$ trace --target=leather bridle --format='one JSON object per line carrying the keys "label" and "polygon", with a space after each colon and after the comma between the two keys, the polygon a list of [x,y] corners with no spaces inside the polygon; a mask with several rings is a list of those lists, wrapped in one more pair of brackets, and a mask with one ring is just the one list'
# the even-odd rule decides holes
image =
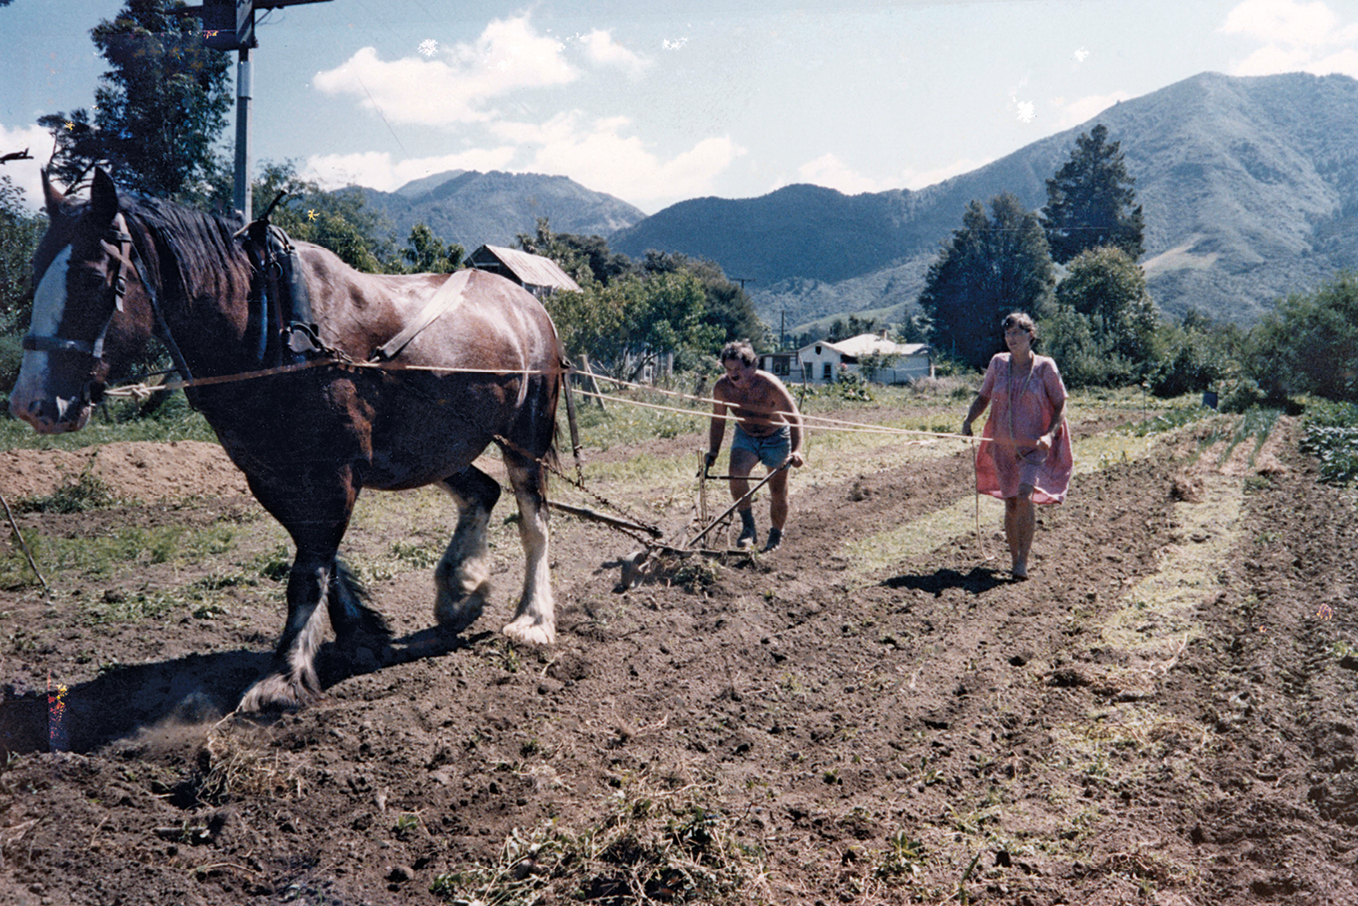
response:
{"label": "leather bridle", "polygon": [[137,268],[132,258],[135,253],[131,235],[127,229],[125,218],[120,211],[115,217],[105,237],[100,243],[104,251],[116,262],[116,266],[110,269],[104,286],[112,293],[112,304],[95,340],[90,342],[57,336],[30,334],[23,337],[21,346],[24,350],[51,353],[67,353],[88,356],[91,361],[91,375],[98,362],[102,361],[105,337],[114,316],[124,308],[123,303],[127,288],[126,270]]}
{"label": "leather bridle", "polygon": [[90,402],[99,402],[105,385],[94,377],[98,366],[103,360],[105,338],[114,317],[124,310],[128,271],[135,271],[150,304],[157,334],[167,346],[176,368],[186,380],[192,381],[193,376],[185,359],[170,333],[153,284],[149,279],[142,254],[138,252],[122,212],[118,212],[114,217],[104,238],[100,240],[100,246],[117,265],[110,269],[104,286],[113,295],[109,313],[92,343],[63,337],[28,334],[22,339],[22,348],[30,351],[68,353],[85,356],[90,359],[90,378],[88,394]]}

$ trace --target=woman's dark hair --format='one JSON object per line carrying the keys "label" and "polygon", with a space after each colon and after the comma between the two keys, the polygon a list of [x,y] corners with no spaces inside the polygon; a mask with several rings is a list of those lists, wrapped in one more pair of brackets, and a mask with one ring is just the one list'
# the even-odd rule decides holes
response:
{"label": "woman's dark hair", "polygon": [[1003,322],[1003,329],[1006,333],[1011,327],[1018,327],[1027,331],[1035,342],[1038,338],[1038,333],[1036,325],[1032,318],[1024,312],[1013,312],[1006,316]]}

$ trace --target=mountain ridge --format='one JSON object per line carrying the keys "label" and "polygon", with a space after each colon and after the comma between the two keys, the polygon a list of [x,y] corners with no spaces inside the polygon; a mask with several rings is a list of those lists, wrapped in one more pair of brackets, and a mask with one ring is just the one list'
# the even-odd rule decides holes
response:
{"label": "mountain ridge", "polygon": [[596,192],[562,176],[455,170],[412,180],[391,193],[354,185],[347,190],[359,192],[367,204],[391,221],[399,238],[408,235],[415,223],[424,222],[442,240],[461,244],[468,253],[483,244],[511,246],[519,233],[532,233],[539,218],[546,217],[556,232],[607,236],[646,217],[645,212],[609,194]]}
{"label": "mountain ridge", "polygon": [[1103,122],[1120,145],[1146,218],[1146,271],[1152,296],[1170,317],[1196,309],[1217,318],[1244,324],[1256,321],[1273,298],[1311,286],[1358,261],[1358,82],[1345,76],[1316,76],[1300,73],[1253,78],[1203,73],[1141,97],[1117,103],[1081,125],[1034,142],[978,169],[922,189],[848,195],[820,187],[788,186],[751,200],[694,199],[673,205],[609,236],[612,248],[636,257],[649,248],[700,255],[755,282],[749,289],[765,321],[807,323],[833,315],[872,311],[897,320],[913,307],[929,264],[960,223],[966,203],[1009,191],[1034,211],[1046,203],[1045,183],[1069,157],[1076,136]]}

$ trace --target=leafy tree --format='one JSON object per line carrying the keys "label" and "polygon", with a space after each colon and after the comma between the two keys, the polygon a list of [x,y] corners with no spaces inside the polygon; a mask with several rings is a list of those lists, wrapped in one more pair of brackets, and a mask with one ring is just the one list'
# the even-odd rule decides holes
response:
{"label": "leafy tree", "polygon": [[406,271],[390,239],[391,227],[383,217],[368,207],[361,192],[349,190],[329,192],[297,175],[294,164],[265,163],[261,176],[252,186],[252,209],[261,217],[282,191],[288,193],[273,210],[270,219],[294,239],[315,243],[331,250],[347,263],[359,270],[372,273]]}
{"label": "leafy tree", "polygon": [[4,393],[15,384],[22,361],[20,333],[30,322],[33,294],[31,271],[31,257],[46,227],[46,217],[29,212],[24,203],[22,189],[16,187],[8,176],[0,176],[0,404]]}
{"label": "leafy tree", "polygon": [[552,259],[582,287],[591,282],[607,285],[615,278],[630,270],[633,264],[626,255],[611,252],[602,237],[562,233],[553,233],[548,218],[537,218],[535,232],[531,234],[519,234],[516,238],[517,246],[524,251]]}
{"label": "leafy tree", "polygon": [[700,357],[712,355],[722,341],[717,328],[704,322],[705,295],[701,282],[691,273],[679,272],[645,276],[634,273],[621,276],[605,286],[593,282],[579,292],[557,292],[544,301],[558,328],[567,355],[573,357],[583,353],[614,376],[631,380],[663,353],[674,353],[680,368],[694,364]]}
{"label": "leafy tree", "polygon": [[1299,392],[1309,392],[1334,400],[1358,401],[1358,276],[1352,273],[1342,273],[1310,294],[1293,294],[1279,301],[1254,329],[1251,371],[1262,389],[1273,398]]}
{"label": "leafy tree", "polygon": [[1069,161],[1046,183],[1048,199],[1042,218],[1052,258],[1063,265],[1085,250],[1105,246],[1117,246],[1135,260],[1143,254],[1144,223],[1141,205],[1135,205],[1134,180],[1127,171],[1119,142],[1107,142],[1107,126],[1098,123],[1091,132],[1078,137]]}
{"label": "leafy tree", "polygon": [[30,212],[25,206],[23,190],[13,184],[10,176],[0,176],[0,250],[0,333],[10,332],[27,325],[32,302],[31,258],[46,227],[46,218]]}
{"label": "leafy tree", "polygon": [[[685,359],[713,353],[725,340],[748,339],[758,347],[769,344],[770,335],[742,287],[728,279],[716,263],[676,253],[648,251],[644,260],[635,264],[625,255],[610,251],[603,237],[553,233],[547,219],[539,217],[534,234],[519,234],[516,242],[521,250],[551,258],[582,287],[583,293],[556,293],[547,304],[570,355],[587,354],[619,375],[644,367],[656,352],[675,352],[681,367]],[[694,300],[688,297],[689,288],[696,288],[701,298]]]}
{"label": "leafy tree", "polygon": [[1049,355],[1057,361],[1064,382],[1070,389],[1108,384],[1108,362],[1092,333],[1089,320],[1068,305],[1053,304],[1045,310],[1038,326],[1042,354]]}
{"label": "leafy tree", "polygon": [[466,250],[460,244],[454,243],[445,246],[427,225],[422,222],[414,225],[409,236],[407,248],[401,250],[400,255],[412,273],[451,273],[460,267]]}
{"label": "leafy tree", "polygon": [[901,343],[928,343],[928,326],[921,314],[907,315],[896,331]]}
{"label": "leafy tree", "polygon": [[1144,376],[1154,356],[1154,339],[1158,321],[1156,310],[1147,290],[1144,273],[1139,265],[1118,247],[1102,247],[1084,251],[1070,261],[1066,277],[1056,287],[1055,302],[1086,320],[1094,351],[1104,361],[1104,374],[1094,382],[1105,384],[1124,384]]}
{"label": "leafy tree", "polygon": [[872,318],[862,319],[850,313],[847,322],[837,318],[831,323],[829,332],[825,339],[829,342],[836,342],[877,330],[877,320]]}
{"label": "leafy tree", "polygon": [[1237,325],[1226,323],[1219,323],[1194,310],[1189,310],[1178,324],[1164,323],[1157,331],[1157,359],[1148,376],[1152,392],[1158,396],[1167,397],[1208,390],[1228,377],[1238,376],[1247,346],[1247,338]]}
{"label": "leafy tree", "polygon": [[963,223],[930,267],[918,302],[930,325],[930,340],[937,349],[977,368],[984,367],[1000,344],[1000,322],[1010,310],[1037,312],[1047,303],[1056,277],[1045,239],[1036,215],[1026,210],[1013,194],[1002,193],[991,200],[992,219],[979,201],[973,200],[964,212]]}
{"label": "leafy tree", "polygon": [[38,122],[51,129],[59,145],[50,171],[65,184],[78,185],[96,164],[106,165],[119,183],[142,193],[186,201],[202,201],[203,188],[223,165],[212,147],[225,125],[231,102],[228,56],[203,47],[199,20],[171,12],[184,5],[180,0],[129,0],[114,19],[101,22],[91,33],[95,45],[111,67],[96,90],[93,121],[84,110],[42,116]]}
{"label": "leafy tree", "polygon": [[750,297],[741,285],[728,279],[719,265],[710,260],[693,258],[681,253],[663,253],[652,250],[647,252],[640,269],[647,274],[688,273],[697,278],[705,292],[703,323],[720,331],[718,345],[731,340],[748,339],[757,350],[772,345],[772,333],[758,316]]}

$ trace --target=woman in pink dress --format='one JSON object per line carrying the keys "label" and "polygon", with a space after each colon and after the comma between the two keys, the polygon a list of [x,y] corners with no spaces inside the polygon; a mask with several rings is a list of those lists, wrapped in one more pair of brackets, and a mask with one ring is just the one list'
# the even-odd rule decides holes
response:
{"label": "woman in pink dress", "polygon": [[1070,435],[1065,416],[1067,393],[1056,365],[1052,358],[1033,354],[1032,347],[1038,335],[1031,317],[1017,312],[1005,317],[1004,336],[1009,352],[996,354],[989,364],[982,386],[962,425],[962,434],[972,435],[971,424],[989,405],[991,410],[975,458],[978,491],[1005,500],[1005,532],[1012,559],[1012,576],[1020,580],[1028,578],[1028,561],[1035,530],[1035,504],[1060,504],[1065,498],[1073,466]]}

